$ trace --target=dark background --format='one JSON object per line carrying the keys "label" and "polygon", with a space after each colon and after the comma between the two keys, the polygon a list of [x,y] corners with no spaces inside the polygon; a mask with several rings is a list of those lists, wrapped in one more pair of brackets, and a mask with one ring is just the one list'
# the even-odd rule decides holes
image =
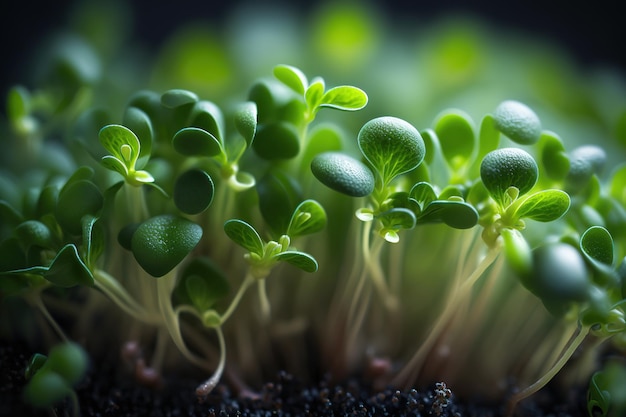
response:
{"label": "dark background", "polygon": [[[582,68],[610,65],[626,72],[626,20],[617,0],[598,0],[593,1],[507,0],[491,1],[487,0],[469,1],[458,0],[406,1],[393,0],[377,3],[378,8],[385,10],[391,23],[396,19],[409,20],[414,15],[422,21],[444,15],[453,11],[465,13],[482,18],[499,27],[511,28],[533,36],[542,36],[569,51]],[[0,71],[1,94],[5,94],[7,86],[22,81],[20,71],[28,54],[52,29],[62,27],[65,23],[73,1],[18,0],[2,3],[1,10],[0,36],[2,40],[2,63]],[[133,37],[148,44],[158,45],[177,27],[186,21],[200,17],[219,20],[228,15],[230,9],[245,0],[224,0],[217,2],[210,0],[182,0],[160,1],[136,0],[130,2],[133,6]],[[294,0],[287,3],[292,7],[298,7],[305,13],[316,8],[319,3]]]}

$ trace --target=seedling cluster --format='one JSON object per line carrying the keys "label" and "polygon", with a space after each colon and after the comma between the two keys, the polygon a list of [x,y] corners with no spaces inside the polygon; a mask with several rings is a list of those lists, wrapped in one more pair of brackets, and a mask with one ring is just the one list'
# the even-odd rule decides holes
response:
{"label": "seedling cluster", "polygon": [[[138,383],[154,383],[183,360],[206,372],[206,380],[199,380],[196,395],[203,400],[228,372],[239,375],[225,382],[254,385],[280,367],[313,378],[310,362],[339,379],[364,370],[374,360],[387,357],[392,365],[375,376],[376,383],[405,387],[424,386],[439,381],[441,407],[446,407],[451,388],[462,397],[480,396],[507,403],[507,412],[513,416],[518,402],[539,391],[569,364],[570,375],[561,382],[568,387],[590,380],[589,413],[606,415],[612,407],[624,409],[624,399],[614,392],[624,379],[623,368],[615,364],[591,377],[603,342],[610,339],[613,350],[626,347],[626,165],[609,166],[606,150],[592,142],[574,147],[541,123],[541,113],[512,98],[497,103],[476,122],[467,112],[453,108],[442,111],[429,126],[419,126],[386,112],[361,122],[358,115],[370,104],[365,90],[351,85],[327,86],[322,76],[309,79],[301,69],[283,63],[252,83],[241,99],[220,103],[188,89],[140,90],[128,96],[120,110],[95,106],[93,84],[84,69],[72,60],[51,70],[49,81],[35,89],[17,85],[8,92],[4,146],[11,154],[0,173],[0,291],[7,334],[42,346],[54,345],[47,359],[37,354],[28,368],[25,398],[36,407],[48,407],[69,396],[79,410],[72,388],[87,370],[86,351],[95,356],[109,349],[122,349],[131,360]],[[571,360],[581,348],[582,358]]]}

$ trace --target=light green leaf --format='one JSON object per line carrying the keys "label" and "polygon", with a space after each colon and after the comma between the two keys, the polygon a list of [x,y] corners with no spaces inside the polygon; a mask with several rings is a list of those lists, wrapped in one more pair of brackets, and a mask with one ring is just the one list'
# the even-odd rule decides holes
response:
{"label": "light green leaf", "polygon": [[550,222],[556,220],[564,215],[568,210],[570,206],[570,198],[568,194],[561,190],[552,189],[550,190],[542,190],[527,197],[519,200],[519,204],[515,204],[510,208],[514,210],[514,217],[520,219],[527,218],[541,222]]}
{"label": "light green leaf", "polygon": [[326,226],[327,218],[325,210],[317,201],[308,199],[298,205],[292,216],[286,233],[290,238],[315,233],[322,230]]}
{"label": "light green leaf", "polygon": [[562,141],[557,134],[549,131],[544,131],[541,135],[538,144],[538,151],[540,166],[547,176],[552,179],[559,181],[564,179],[567,175],[570,169],[570,161]]}
{"label": "light green leaf", "polygon": [[389,184],[396,176],[414,169],[423,161],[425,153],[425,144],[419,132],[410,123],[398,118],[387,116],[370,120],[360,130],[358,136],[358,145],[362,153],[378,173],[384,185]]}
{"label": "light green leaf", "polygon": [[360,110],[366,106],[368,102],[368,95],[362,90],[353,86],[336,86],[325,92],[320,105],[320,107],[328,107],[348,111]]}
{"label": "light green leaf", "polygon": [[324,96],[325,85],[323,79],[317,77],[306,90],[305,95],[305,100],[307,104],[308,109],[313,112],[322,104],[322,100]]}
{"label": "light green leaf", "polygon": [[99,138],[100,142],[106,150],[124,164],[129,170],[134,169],[140,152],[140,142],[136,135],[127,127],[121,125],[111,124],[103,127],[99,133]]}
{"label": "light green leaf", "polygon": [[278,261],[282,261],[286,262],[303,270],[306,272],[312,273],[318,270],[318,264],[316,260],[309,254],[297,251],[290,250],[278,253],[274,258]]}
{"label": "light green leaf", "polygon": [[532,255],[531,250],[526,240],[518,229],[504,228],[501,231],[501,235],[503,239],[505,255],[509,264],[516,273],[522,275],[532,273]]}
{"label": "light green leaf", "polygon": [[297,93],[303,96],[308,86],[308,82],[307,78],[301,70],[293,66],[280,64],[274,67],[273,72],[274,76],[280,81]]}
{"label": "light green leaf", "polygon": [[165,107],[173,109],[179,107],[186,105],[195,103],[199,100],[198,96],[194,93],[190,91],[182,89],[171,89],[162,94],[161,99],[161,104]]}
{"label": "light green leaf", "polygon": [[101,162],[104,167],[110,170],[118,173],[127,179],[129,172],[127,166],[120,160],[118,158],[111,155],[107,155],[102,157]]}
{"label": "light green leaf", "polygon": [[152,147],[152,143],[154,139],[154,132],[152,122],[146,113],[142,110],[136,107],[130,106],[125,111],[123,119],[123,125],[128,127],[131,131],[135,133],[140,143],[139,155],[137,161],[136,166],[137,170],[143,168],[148,161],[151,154]]}
{"label": "light green leaf", "polygon": [[535,112],[526,105],[520,102],[513,100],[506,100],[499,104],[496,109],[493,116],[497,129],[512,140],[523,145],[529,145],[537,142],[541,134],[541,123]]}
{"label": "light green leaf", "polygon": [[476,141],[474,123],[469,115],[459,110],[448,110],[438,116],[434,124],[434,129],[440,144],[442,152],[450,168],[457,171],[466,166],[474,152]]}
{"label": "light green leaf", "polygon": [[7,114],[11,122],[16,123],[21,119],[28,116],[30,112],[31,102],[30,92],[24,87],[20,85],[15,85],[9,91],[7,97]]}
{"label": "light green leaf", "polygon": [[245,249],[260,256],[263,256],[264,244],[258,233],[251,225],[244,221],[239,219],[230,219],[225,222],[224,229],[228,237],[234,242]]}
{"label": "light green leaf", "polygon": [[480,164],[484,157],[490,152],[498,148],[500,140],[500,133],[496,128],[494,118],[490,115],[485,115],[482,120],[479,131],[478,151],[468,174],[472,180],[473,179],[479,176]]}

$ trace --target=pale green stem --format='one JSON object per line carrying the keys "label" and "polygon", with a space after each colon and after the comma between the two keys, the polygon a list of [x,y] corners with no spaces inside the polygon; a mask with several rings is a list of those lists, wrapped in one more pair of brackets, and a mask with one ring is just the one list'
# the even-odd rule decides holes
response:
{"label": "pale green stem", "polygon": [[220,357],[218,365],[216,369],[210,378],[206,381],[197,387],[196,394],[200,399],[204,399],[217,385],[223,373],[225,367],[226,357],[226,350],[224,336],[221,327],[216,327],[215,330],[218,338],[220,353]]}
{"label": "pale green stem", "polygon": [[161,323],[160,319],[157,315],[148,313],[142,306],[137,303],[125,289],[113,276],[102,270],[96,269],[93,273],[95,286],[106,295],[125,312],[134,318],[145,323],[157,325]]}
{"label": "pale green stem", "polygon": [[247,289],[255,280],[253,276],[249,273],[248,273],[226,311],[221,315],[221,323],[224,324],[236,309],[243,295]]}
{"label": "pale green stem", "polygon": [[43,302],[39,293],[36,293],[29,297],[31,303],[39,310],[49,324],[57,334],[61,340],[67,343],[68,339],[64,332],[52,316],[47,308]]}
{"label": "pale green stem", "polygon": [[207,363],[196,356],[188,349],[182,337],[178,316],[174,310],[171,301],[171,295],[175,281],[175,273],[170,272],[157,280],[157,285],[158,303],[164,325],[171,337],[174,343],[183,355],[192,363],[205,369],[209,367]]}
{"label": "pale green stem", "polygon": [[554,378],[554,377],[564,366],[587,336],[590,330],[590,326],[583,326],[579,328],[578,333],[571,343],[563,353],[557,362],[542,376],[534,383],[511,397],[508,403],[507,412],[507,416],[512,416],[518,402],[530,396],[538,391]]}
{"label": "pale green stem", "polygon": [[263,323],[268,323],[270,319],[271,315],[271,308],[269,300],[267,293],[266,284],[266,280],[261,278],[258,282],[258,291],[259,299],[261,314],[261,319]]}
{"label": "pale green stem", "polygon": [[462,300],[469,295],[472,287],[485,271],[495,260],[499,254],[501,246],[497,245],[489,250],[470,276],[456,288],[450,297],[444,309],[435,322],[426,339],[408,362],[400,373],[396,376],[394,385],[405,384],[415,379],[420,370],[424,360],[447,325],[457,311]]}

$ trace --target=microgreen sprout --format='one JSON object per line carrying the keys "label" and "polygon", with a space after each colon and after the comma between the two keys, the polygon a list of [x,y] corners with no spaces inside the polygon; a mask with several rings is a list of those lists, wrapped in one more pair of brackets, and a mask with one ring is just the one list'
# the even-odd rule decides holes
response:
{"label": "microgreen sprout", "polygon": [[[246,390],[283,366],[304,376],[320,374],[307,368],[313,362],[338,380],[362,372],[364,364],[380,358],[395,364],[370,382],[408,388],[434,386],[433,409],[444,415],[453,398],[499,400],[513,416],[519,404],[549,383],[569,363],[575,376],[595,375],[588,381],[563,378],[565,388],[589,383],[589,415],[621,413],[625,403],[617,393],[623,378],[623,364],[595,369],[600,343],[623,352],[626,341],[626,165],[617,162],[624,141],[613,143],[607,132],[623,132],[623,118],[602,111],[609,99],[586,88],[579,113],[591,108],[589,117],[581,117],[598,136],[597,143],[585,144],[580,137],[579,120],[570,127],[544,94],[536,110],[513,98],[494,103],[488,90],[471,109],[443,108],[429,124],[420,119],[443,103],[465,103],[470,90],[458,86],[465,100],[456,100],[452,90],[424,84],[429,102],[409,93],[418,105],[404,105],[399,96],[387,102],[378,81],[369,84],[372,100],[361,88],[345,84],[329,88],[322,77],[309,78],[301,68],[280,63],[262,77],[220,86],[184,78],[160,80],[139,91],[117,91],[107,67],[100,67],[89,44],[71,42],[38,88],[14,87],[7,94],[6,142],[11,151],[0,173],[0,297],[4,331],[50,350],[49,356],[35,355],[26,373],[25,400],[36,407],[49,408],[69,398],[74,414],[79,415],[74,388],[84,375],[88,363],[85,351],[71,340],[81,340],[100,359],[118,345],[137,382],[153,387],[164,383],[178,356],[203,372],[195,393],[202,402],[219,383],[231,383]],[[257,76],[255,66],[228,67],[228,75],[245,77],[243,68]],[[471,75],[449,74],[442,58],[441,79],[460,80]],[[494,110],[474,120],[472,114],[487,105]],[[350,75],[328,72],[328,80]],[[165,53],[162,62],[180,62]],[[314,272],[316,279],[299,279]],[[97,325],[101,332],[84,332]]]}

